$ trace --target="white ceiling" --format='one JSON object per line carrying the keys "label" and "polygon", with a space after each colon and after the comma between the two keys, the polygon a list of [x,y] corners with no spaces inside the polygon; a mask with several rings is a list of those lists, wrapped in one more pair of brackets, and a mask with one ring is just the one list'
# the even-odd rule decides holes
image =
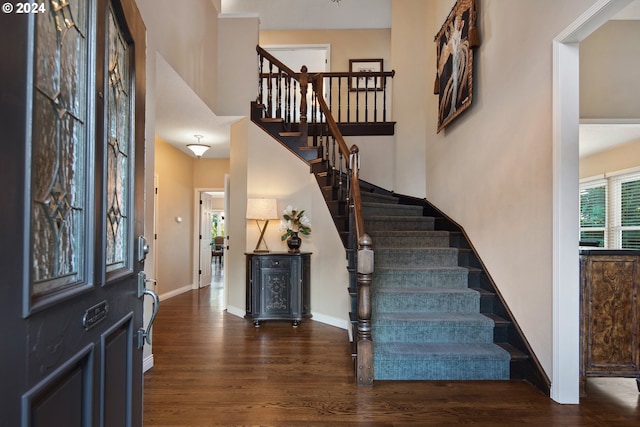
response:
{"label": "white ceiling", "polygon": [[580,157],[584,157],[598,153],[623,144],[640,141],[640,123],[581,123],[579,130],[579,145]]}
{"label": "white ceiling", "polygon": [[[217,117],[200,98],[191,89],[161,56],[157,54],[156,69],[156,116],[155,120],[156,134],[169,143],[190,156],[195,157],[185,146],[196,141],[195,134],[203,135],[201,142],[212,147],[203,155],[203,158],[229,158],[229,126],[241,117]],[[292,22],[305,22],[305,28],[322,28],[323,23],[333,22],[332,28],[390,28],[391,12],[391,0],[341,0],[339,4],[329,0],[222,0],[222,13],[257,13],[260,17],[261,29],[293,29]],[[589,123],[580,125],[580,157],[603,151],[617,145],[640,140],[640,123],[626,123],[619,125],[612,123]],[[617,15],[614,19],[640,19],[640,0],[636,0]],[[272,12],[286,10],[292,11],[286,14]],[[292,14],[300,15],[298,20],[291,19]]]}
{"label": "white ceiling", "polygon": [[260,30],[314,30],[337,29],[364,29],[391,28],[391,0],[239,0],[222,0],[222,13],[241,14],[254,13],[260,17]]}

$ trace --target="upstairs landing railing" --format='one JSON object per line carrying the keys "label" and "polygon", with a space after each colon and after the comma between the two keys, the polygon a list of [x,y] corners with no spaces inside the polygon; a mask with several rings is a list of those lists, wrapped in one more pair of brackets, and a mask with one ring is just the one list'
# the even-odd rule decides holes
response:
{"label": "upstairs landing railing", "polygon": [[[353,260],[356,265],[350,265],[357,273],[357,351],[355,373],[357,385],[372,385],[374,376],[373,367],[373,342],[371,332],[371,299],[370,286],[374,269],[374,256],[371,237],[366,234],[363,216],[359,180],[360,155],[358,147],[354,145],[348,148],[340,129],[324,96],[324,85],[327,74],[308,74],[306,67],[302,67],[300,74],[295,72],[263,49],[257,46],[259,71],[257,103],[263,106],[265,118],[274,118],[281,119],[285,130],[299,133],[300,137],[308,139],[312,146],[322,146],[322,159],[333,176],[337,181],[339,197],[346,201],[350,212],[350,228],[354,234],[349,240],[356,243],[357,255]],[[344,75],[350,79],[363,77],[365,82],[371,78],[382,79],[393,77],[393,73],[359,73],[330,73]],[[384,107],[381,119],[385,118],[386,111]],[[374,108],[374,118],[379,111]],[[311,83],[311,92],[307,91]],[[341,110],[338,106],[338,117]]]}
{"label": "upstairs landing railing", "polygon": [[[390,102],[392,86],[392,81],[396,71],[362,72],[323,72],[323,90],[322,94],[328,109],[344,135],[366,134],[387,135],[394,134],[394,123],[391,119]],[[293,126],[287,130],[292,130],[301,118],[300,111],[303,103],[307,104],[307,118],[309,123],[316,123],[322,114],[317,101],[317,93],[305,92],[305,96],[301,96],[302,86],[299,78],[304,73],[292,70],[258,45],[258,91],[257,102],[264,106],[264,116],[268,118],[282,118],[287,125]],[[316,127],[310,126],[309,130],[313,133]]]}

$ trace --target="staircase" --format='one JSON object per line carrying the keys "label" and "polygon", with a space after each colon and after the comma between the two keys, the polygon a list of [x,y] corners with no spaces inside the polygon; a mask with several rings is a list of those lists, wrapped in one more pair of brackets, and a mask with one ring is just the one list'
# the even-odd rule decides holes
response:
{"label": "staircase", "polygon": [[398,204],[398,198],[362,192],[366,228],[375,245],[376,267],[372,285],[372,331],[374,346],[374,366],[375,380],[505,380],[510,378],[510,353],[493,343],[495,321],[480,313],[480,293],[468,288],[468,269],[458,266],[458,249],[449,247],[450,232],[434,230],[435,218],[423,216],[423,207]]}
{"label": "staircase", "polygon": [[[313,95],[322,111],[319,122],[314,111],[310,116],[311,122],[307,123],[305,97],[301,96],[300,118],[306,118],[297,123],[291,119],[290,99],[299,81],[304,96],[309,79],[304,68],[298,75],[258,47],[259,63],[269,60],[268,72],[260,71],[260,81],[258,101],[252,103],[251,120],[306,163],[315,176],[345,247],[350,280],[348,291],[351,298],[352,346],[357,385],[371,385],[375,380],[494,380],[525,379],[548,395],[550,383],[483,264],[462,229],[426,200],[399,195],[359,180],[357,173],[358,156],[357,147],[347,148],[342,132],[349,129],[350,134],[370,135],[376,123],[356,123],[342,129],[321,96],[323,75],[314,76]],[[374,269],[358,273],[362,264]],[[358,75],[345,74],[350,79]],[[366,257],[360,262],[361,252]]]}

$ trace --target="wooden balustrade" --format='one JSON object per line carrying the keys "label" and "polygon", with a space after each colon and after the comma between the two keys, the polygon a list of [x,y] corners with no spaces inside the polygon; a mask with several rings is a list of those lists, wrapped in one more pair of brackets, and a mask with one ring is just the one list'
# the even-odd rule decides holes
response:
{"label": "wooden balustrade", "polygon": [[[368,124],[370,130],[364,130],[365,134],[389,135],[393,133],[395,123],[390,120],[391,114],[389,109],[391,93],[391,82],[396,71],[382,71],[378,72],[323,72],[323,93],[328,109],[341,129],[343,135],[361,134]],[[304,91],[300,78],[303,73],[292,70],[272,55],[258,46],[258,66],[259,70],[257,102],[265,107],[265,117],[284,119],[287,124],[300,122],[300,107],[305,101],[311,111],[307,119],[311,123],[311,117],[318,118],[322,113],[314,96],[301,96],[298,101],[297,95]],[[310,133],[315,132],[314,128],[310,127]],[[310,79],[317,74],[311,74]],[[360,125],[356,129],[353,125]]]}
{"label": "wooden balustrade", "polygon": [[[346,117],[346,122],[351,123],[352,117],[357,122],[375,123],[387,120],[387,79],[392,78],[395,72],[309,73],[304,65],[298,74],[258,46],[259,77],[257,102],[263,106],[265,117],[282,119],[286,129],[290,131],[296,129],[302,138],[310,138],[312,146],[321,146],[323,158],[337,181],[339,198],[347,203],[353,223],[349,228],[355,232],[349,240],[356,243],[357,257],[350,258],[355,265],[348,266],[358,273],[357,333],[356,381],[357,385],[373,385],[373,343],[371,333],[371,302],[369,288],[374,267],[372,241],[365,231],[359,182],[360,153],[357,146],[348,147],[340,127],[334,116],[339,120]],[[343,109],[341,83],[344,79],[352,81],[351,90],[347,93],[346,116]],[[325,99],[325,82],[329,83],[328,93],[330,101],[335,94],[338,100],[332,109]],[[380,88],[368,88],[370,77],[374,77]],[[355,97],[355,114],[351,113],[351,96]],[[299,90],[300,96],[299,106],[296,98]],[[337,90],[331,85],[337,80]],[[362,81],[365,88],[359,88]],[[308,92],[309,83],[313,89]]]}

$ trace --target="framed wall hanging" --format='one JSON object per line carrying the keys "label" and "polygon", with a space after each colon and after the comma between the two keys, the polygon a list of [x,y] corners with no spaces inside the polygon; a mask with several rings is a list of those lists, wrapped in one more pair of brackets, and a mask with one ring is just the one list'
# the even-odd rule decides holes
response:
{"label": "framed wall hanging", "polygon": [[477,0],[458,0],[455,4],[435,38],[437,53],[436,64],[437,68],[434,89],[434,93],[439,95],[438,108],[437,131],[439,132],[471,106],[473,97],[473,48],[480,46],[478,31],[476,26],[477,10]]}
{"label": "framed wall hanging", "polygon": [[[349,79],[349,89],[352,91],[361,91],[382,90],[383,88],[384,80],[379,77],[374,77],[360,76],[358,77],[353,77]],[[383,72],[383,59],[349,59],[349,72]]]}

